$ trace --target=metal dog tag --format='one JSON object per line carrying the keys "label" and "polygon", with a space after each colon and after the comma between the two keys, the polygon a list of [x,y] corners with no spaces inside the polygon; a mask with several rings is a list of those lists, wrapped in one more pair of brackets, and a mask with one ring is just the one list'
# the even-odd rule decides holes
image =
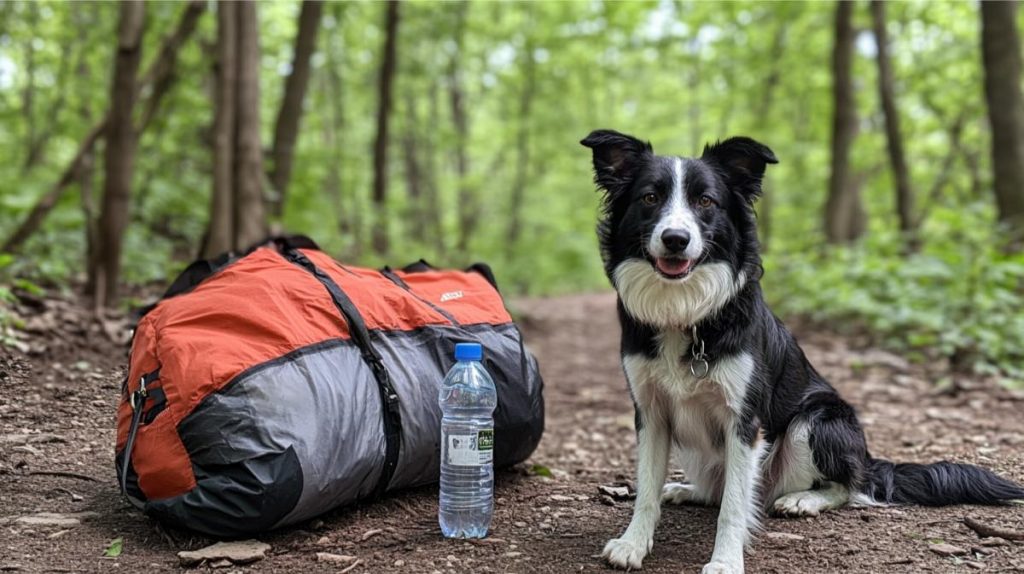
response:
{"label": "metal dog tag", "polygon": [[699,379],[706,377],[709,371],[709,363],[705,358],[701,357],[702,358],[694,358],[690,363],[690,371],[693,376]]}
{"label": "metal dog tag", "polygon": [[704,341],[698,337],[696,325],[692,326],[692,336],[691,351],[692,359],[689,366],[691,374],[698,379],[702,379],[708,375],[710,367],[709,363],[706,357],[704,346]]}

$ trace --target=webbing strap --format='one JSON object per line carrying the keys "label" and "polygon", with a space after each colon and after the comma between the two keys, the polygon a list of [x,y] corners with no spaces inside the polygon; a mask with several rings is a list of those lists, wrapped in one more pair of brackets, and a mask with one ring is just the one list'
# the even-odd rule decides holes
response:
{"label": "webbing strap", "polygon": [[131,458],[138,431],[143,418],[144,408],[149,396],[148,385],[159,378],[160,369],[158,369],[141,377],[139,388],[128,398],[133,411],[128,435],[123,453],[122,465],[119,479],[122,495],[137,506],[141,506],[141,501],[130,495],[127,490],[127,482],[129,469],[131,465]]}
{"label": "webbing strap", "polygon": [[360,349],[363,359],[371,369],[377,383],[382,403],[383,423],[386,441],[384,466],[374,492],[374,496],[379,497],[386,491],[396,468],[401,444],[401,416],[399,399],[391,383],[389,374],[380,355],[374,347],[364,320],[352,301],[344,292],[339,285],[297,249],[286,248],[281,251],[281,255],[290,262],[304,269],[314,276],[325,288],[348,325],[351,338]]}

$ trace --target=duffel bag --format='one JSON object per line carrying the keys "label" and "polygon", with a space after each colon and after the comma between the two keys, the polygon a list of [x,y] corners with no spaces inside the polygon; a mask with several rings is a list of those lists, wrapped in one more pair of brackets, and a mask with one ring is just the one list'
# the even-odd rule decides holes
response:
{"label": "duffel bag", "polygon": [[137,323],[117,417],[116,467],[122,492],[148,515],[168,523],[218,537],[244,536],[305,520],[328,510],[395,490],[437,482],[439,474],[440,409],[437,400],[441,380],[452,365],[455,343],[476,341],[484,347],[484,363],[497,386],[494,461],[499,468],[521,462],[533,452],[543,433],[542,381],[536,361],[527,351],[486,266],[478,264],[466,271],[435,270],[422,262],[400,270],[374,270],[343,265],[321,252],[311,240],[303,238],[276,238],[240,257],[227,256],[191,265]]}

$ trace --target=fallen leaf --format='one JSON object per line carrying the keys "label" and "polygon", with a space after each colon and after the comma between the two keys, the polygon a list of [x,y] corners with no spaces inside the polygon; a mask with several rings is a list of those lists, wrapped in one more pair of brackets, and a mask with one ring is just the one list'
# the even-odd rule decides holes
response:
{"label": "fallen leaf", "polygon": [[547,467],[543,465],[537,464],[533,464],[530,469],[530,474],[540,476],[551,478],[552,474],[551,470]]}
{"label": "fallen leaf", "polygon": [[107,547],[104,552],[104,557],[115,558],[120,556],[123,550],[123,538],[118,537],[112,540]]}

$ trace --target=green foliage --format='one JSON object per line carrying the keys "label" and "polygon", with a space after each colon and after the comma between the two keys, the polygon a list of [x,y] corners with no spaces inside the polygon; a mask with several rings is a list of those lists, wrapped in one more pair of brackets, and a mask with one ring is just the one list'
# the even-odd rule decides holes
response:
{"label": "green foliage", "polygon": [[1007,383],[1024,380],[1024,254],[1005,254],[998,249],[999,237],[987,223],[992,215],[985,210],[957,212],[946,210],[936,214],[928,228],[930,240],[922,252],[907,256],[899,253],[900,238],[881,230],[873,230],[867,241],[853,247],[825,247],[810,256],[805,252],[778,252],[766,259],[765,290],[777,313],[807,316],[841,330],[868,330],[887,345],[920,360],[948,359],[957,368],[968,368],[980,374],[1001,374],[1008,377]]}
{"label": "green foliage", "polygon": [[[363,265],[402,264],[422,257],[439,266],[464,266],[478,259],[492,264],[506,293],[545,294],[606,288],[593,230],[599,201],[591,183],[589,153],[576,143],[593,128],[616,128],[650,140],[659,152],[695,156],[706,141],[744,133],[769,144],[782,162],[768,171],[765,187],[772,209],[758,208],[767,248],[765,287],[780,314],[806,314],[841,326],[866,327],[900,349],[955,358],[959,365],[1021,377],[1021,259],[996,249],[976,3],[898,3],[890,5],[890,39],[904,139],[922,221],[922,253],[905,257],[898,235],[875,78],[873,37],[863,31],[858,38],[854,71],[861,130],[854,144],[852,170],[861,176],[870,229],[866,240],[852,247],[822,249],[822,215],[830,161],[832,3],[746,2],[472,2],[467,9],[462,49],[457,51],[458,3],[431,1],[402,3],[385,214],[371,208],[372,161],[384,4],[340,2],[326,4],[283,218],[272,223],[280,230],[308,234],[335,256]],[[6,237],[54,182],[86,133],[106,110],[118,13],[117,3],[0,2],[0,154],[0,238]],[[180,53],[174,85],[138,145],[131,224],[125,242],[123,278],[131,284],[165,283],[194,257],[205,233],[210,200],[216,2]],[[14,276],[47,285],[81,281],[85,248],[81,187],[75,183],[15,260],[1,262],[0,300],[11,297]],[[260,3],[262,134],[268,148],[291,62],[299,3]],[[184,8],[179,2],[148,2],[142,67],[146,68]],[[468,174],[461,179],[456,166],[458,143],[451,98],[453,85],[460,86],[468,127]],[[465,250],[458,249],[460,188],[467,189],[480,208],[478,229]],[[405,143],[409,134],[421,164],[421,181],[437,190],[436,201],[414,196],[406,172]],[[512,205],[520,128],[527,134],[526,186],[522,206]],[[370,231],[388,221],[393,251],[385,257],[369,249]],[[103,145],[96,149],[92,201],[98,207],[103,188]],[[38,164],[25,170],[29,139],[47,132]],[[519,208],[523,230],[516,245],[507,245],[510,213]],[[871,29],[866,3],[857,5],[854,22],[860,30]],[[416,221],[435,217],[438,230],[416,238]],[[528,59],[535,64],[535,91],[526,95]],[[529,116],[519,114],[525,96],[531,99]]]}

